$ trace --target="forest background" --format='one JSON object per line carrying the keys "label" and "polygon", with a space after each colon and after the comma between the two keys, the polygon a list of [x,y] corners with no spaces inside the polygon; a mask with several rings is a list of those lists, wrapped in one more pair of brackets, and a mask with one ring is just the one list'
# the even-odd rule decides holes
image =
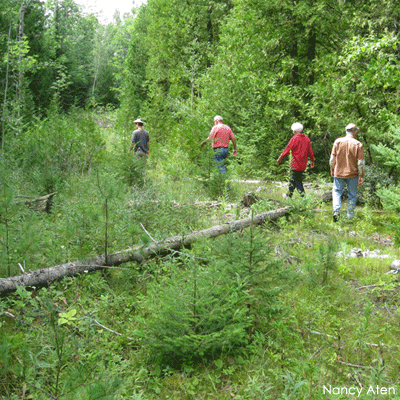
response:
{"label": "forest background", "polygon": [[[233,185],[231,192],[215,175],[210,151],[200,146],[212,127],[214,115],[221,114],[238,140],[238,156],[229,160],[229,179],[286,180],[287,166],[275,164],[291,135],[291,123],[301,122],[312,142],[317,167],[305,179],[324,187],[330,181],[328,163],[332,144],[350,121],[361,127],[357,138],[364,144],[367,166],[364,204],[383,213],[379,223],[370,217],[360,218],[358,228],[371,236],[374,228],[398,241],[400,138],[400,63],[399,32],[400,6],[397,1],[291,0],[153,0],[123,16],[115,14],[112,24],[101,24],[95,15],[86,15],[73,0],[2,0],[0,7],[0,95],[1,117],[0,202],[0,273],[2,278],[104,253],[167,237],[207,227],[227,217],[221,210],[211,216],[188,205],[197,200],[239,203],[244,186]],[[323,383],[369,386],[371,382],[398,385],[396,334],[390,326],[398,323],[397,286],[392,279],[380,277],[375,287],[376,264],[367,280],[381,294],[369,293],[355,305],[344,282],[363,276],[360,267],[332,261],[333,252],[350,244],[329,235],[326,220],[312,216],[313,199],[293,204],[301,218],[278,223],[275,228],[233,235],[217,243],[221,251],[213,252],[214,244],[206,240],[176,258],[160,259],[119,271],[68,279],[36,292],[23,289],[1,301],[1,398],[172,398],[320,398]],[[321,243],[316,243],[304,258],[312,264],[289,267],[290,283],[275,270],[280,264],[264,248],[302,230],[323,232]],[[146,173],[136,170],[128,153],[136,117],[144,119],[152,140]],[[21,199],[38,197],[56,192],[50,215],[30,211]],[[97,333],[99,316],[127,333],[111,343]],[[317,349],[310,333],[314,324],[330,338],[336,337],[334,350]],[[340,346],[344,328],[355,345],[353,352]],[[388,300],[385,320],[376,308],[375,298]],[[276,205],[264,200],[253,211],[264,211]],[[357,359],[344,367],[345,351]],[[307,271],[307,284],[301,284],[300,270]],[[385,341],[394,344],[386,353],[380,343]],[[346,312],[359,312],[356,324]],[[182,293],[182,303],[171,300],[176,293]],[[279,190],[271,189],[271,196],[282,199]],[[285,296],[287,286],[296,291]],[[370,343],[379,343],[373,353]],[[191,317],[183,317],[190,307]],[[222,283],[235,281],[234,287]]]}

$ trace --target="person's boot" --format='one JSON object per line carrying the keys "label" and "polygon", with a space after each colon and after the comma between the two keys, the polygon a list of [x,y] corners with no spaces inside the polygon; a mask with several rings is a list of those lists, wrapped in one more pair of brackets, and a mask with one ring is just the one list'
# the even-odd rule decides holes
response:
{"label": "person's boot", "polygon": [[333,214],[333,222],[337,222],[339,219],[339,211],[335,211]]}

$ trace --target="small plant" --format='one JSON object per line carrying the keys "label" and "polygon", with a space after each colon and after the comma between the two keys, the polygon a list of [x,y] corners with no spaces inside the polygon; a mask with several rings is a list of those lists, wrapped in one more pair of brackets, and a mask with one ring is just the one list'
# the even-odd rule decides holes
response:
{"label": "small plant", "polygon": [[297,376],[296,374],[293,374],[289,371],[288,371],[282,376],[285,382],[285,387],[284,392],[282,395],[282,399],[287,400],[300,397],[300,389],[303,385],[307,383],[307,381],[305,380],[300,380]]}
{"label": "small plant", "polygon": [[105,261],[107,265],[108,259],[109,237],[108,238],[109,232],[109,200],[113,198],[118,196],[118,195],[122,190],[121,186],[110,176],[108,176],[108,179],[100,182],[99,172],[97,170],[97,182],[99,191],[101,195],[104,200],[104,203],[102,209],[104,211],[105,215],[104,241],[104,247]]}
{"label": "small plant", "polygon": [[140,159],[136,159],[135,155],[131,153],[127,153],[120,156],[119,175],[123,181],[125,183],[129,186],[138,186],[140,187],[144,185],[145,163],[145,156]]}
{"label": "small plant", "polygon": [[148,349],[158,360],[162,364],[167,364],[179,368],[183,365],[197,360],[210,357],[223,351],[228,351],[247,342],[246,330],[250,323],[246,318],[246,310],[237,291],[227,286],[226,271],[219,269],[217,265],[204,267],[194,260],[189,262],[183,260],[186,266],[185,270],[174,272],[168,281],[163,280],[150,286],[146,297],[142,301],[143,312],[147,313],[148,317],[140,319],[138,333],[144,348]]}
{"label": "small plant", "polygon": [[[93,346],[93,334],[89,336],[83,336],[79,330],[81,319],[77,315],[77,309],[72,309],[66,312],[59,312],[59,301],[63,299],[63,293],[54,288],[42,289],[40,295],[36,297],[34,292],[28,292],[24,287],[19,287],[16,294],[12,295],[7,301],[16,319],[20,325],[18,335],[1,334],[0,347],[0,389],[2,394],[20,393],[20,398],[24,398],[23,393],[29,390],[31,397],[37,399],[49,399],[64,398],[70,400],[78,398],[84,399],[105,397],[111,399],[116,399],[121,382],[104,372],[100,366],[106,359],[105,354],[99,354]],[[83,333],[85,327],[82,323]]]}
{"label": "small plant", "polygon": [[370,348],[367,342],[369,338],[373,313],[374,309],[374,305],[368,300],[363,306],[363,313],[361,316],[355,332],[356,338],[355,342],[354,342],[357,353],[358,362],[361,363],[363,359],[365,354]]}
{"label": "small plant", "polygon": [[26,261],[31,261],[33,252],[38,246],[38,242],[40,238],[36,224],[38,218],[26,205],[17,199],[14,188],[6,181],[7,175],[5,172],[0,179],[0,277],[16,275],[24,273],[28,265],[32,269],[31,263]]}
{"label": "small plant", "polygon": [[270,393],[273,389],[271,385],[268,381],[268,376],[262,368],[261,370],[257,371],[249,377],[244,391],[246,394],[246,398],[256,400],[263,399],[267,399]]}
{"label": "small plant", "polygon": [[336,251],[337,247],[336,243],[333,238],[328,238],[328,241],[326,245],[322,244],[319,248],[319,256],[317,259],[320,264],[322,275],[322,279],[321,284],[324,285],[328,283],[329,273],[335,271],[337,266],[335,251]]}
{"label": "small plant", "polygon": [[315,285],[315,284],[326,285],[329,281],[329,275],[335,272],[337,268],[337,257],[335,253],[337,250],[337,246],[336,242],[332,237],[328,237],[327,241],[323,243],[318,243],[318,252],[315,259],[309,260],[306,265],[308,272],[308,277],[310,280],[310,284]]}
{"label": "small plant", "polygon": [[3,248],[3,253],[6,259],[4,264],[7,265],[7,271],[9,278],[11,275],[11,245],[12,241],[11,238],[12,220],[15,215],[16,211],[16,207],[14,203],[14,194],[5,181],[1,184],[0,213],[0,229],[5,233],[0,236],[4,238],[0,243]]}
{"label": "small plant", "polygon": [[206,186],[208,194],[212,199],[217,199],[222,196],[226,193],[227,185],[228,182],[229,184],[229,178],[227,174],[223,174],[218,171],[215,171],[211,176],[209,180],[205,181],[204,182],[205,187]]}
{"label": "small plant", "polygon": [[317,205],[315,198],[307,194],[303,197],[297,198],[292,198],[290,204],[291,208],[290,213],[290,219],[296,221],[300,218],[304,218],[311,219],[315,216],[315,209]]}
{"label": "small plant", "polygon": [[267,212],[276,209],[277,207],[276,203],[272,201],[269,199],[261,199],[253,204],[252,207],[256,214]]}

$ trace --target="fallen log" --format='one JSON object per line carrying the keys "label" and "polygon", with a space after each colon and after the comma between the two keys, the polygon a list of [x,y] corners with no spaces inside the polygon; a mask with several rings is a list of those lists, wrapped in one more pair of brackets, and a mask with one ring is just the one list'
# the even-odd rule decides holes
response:
{"label": "fallen log", "polygon": [[36,198],[32,198],[28,196],[18,195],[15,197],[18,198],[26,199],[24,202],[27,206],[36,211],[43,211],[49,213],[52,205],[53,197],[55,196],[56,192],[47,195]]}
{"label": "fallen log", "polygon": [[101,255],[86,261],[75,261],[48,268],[37,270],[21,275],[0,279],[0,294],[4,294],[15,291],[18,286],[31,287],[41,287],[63,278],[102,269],[106,266],[117,266],[129,262],[136,262],[140,263],[149,258],[172,251],[180,249],[193,243],[202,238],[212,238],[249,227],[251,225],[258,225],[268,221],[273,221],[289,214],[290,207],[284,207],[279,209],[255,215],[255,216],[227,223],[202,230],[193,232],[180,236],[175,236],[151,243],[148,247],[136,247],[112,254],[107,256]]}

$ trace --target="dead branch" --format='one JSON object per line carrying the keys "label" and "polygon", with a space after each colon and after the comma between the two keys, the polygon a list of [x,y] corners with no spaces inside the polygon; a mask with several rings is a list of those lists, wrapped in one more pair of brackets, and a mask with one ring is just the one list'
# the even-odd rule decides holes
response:
{"label": "dead branch", "polygon": [[97,324],[95,325],[97,325],[103,329],[104,329],[118,336],[120,336],[132,341],[135,341],[135,339],[122,335],[122,334],[115,331],[103,325],[96,320],[93,321]]}
{"label": "dead branch", "polygon": [[[334,336],[327,334],[322,333],[315,331],[310,331],[310,333],[322,336],[324,336],[338,340],[338,338]],[[378,344],[371,343],[367,342],[365,342],[366,345],[374,347],[386,347],[386,345],[382,343]]]}
{"label": "dead branch", "polygon": [[141,222],[140,225],[144,231],[154,243],[155,242],[155,238],[154,240],[151,235],[149,233],[145,228]]}
{"label": "dead branch", "polygon": [[376,284],[374,285],[363,286],[356,288],[355,289],[355,290],[359,290],[369,288],[381,287],[385,285],[380,284]]}
{"label": "dead branch", "polygon": [[338,360],[336,361],[339,362],[341,364],[351,367],[356,368],[369,369],[373,368],[371,366],[367,366],[352,364],[348,363]]}

